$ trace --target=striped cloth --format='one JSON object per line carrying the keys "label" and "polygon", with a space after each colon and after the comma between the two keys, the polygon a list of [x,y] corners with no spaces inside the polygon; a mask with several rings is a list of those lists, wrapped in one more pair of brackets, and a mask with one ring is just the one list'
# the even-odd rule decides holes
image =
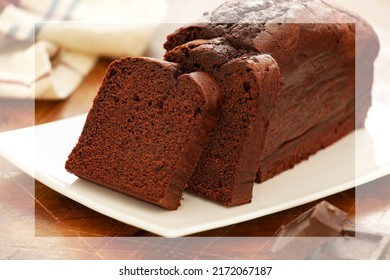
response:
{"label": "striped cloth", "polygon": [[114,58],[125,56],[138,56],[143,54],[153,36],[153,31],[165,15],[166,9],[166,0],[15,0],[0,0],[0,97],[15,98],[60,99],[68,97],[79,85],[95,64],[99,56],[106,56]]}

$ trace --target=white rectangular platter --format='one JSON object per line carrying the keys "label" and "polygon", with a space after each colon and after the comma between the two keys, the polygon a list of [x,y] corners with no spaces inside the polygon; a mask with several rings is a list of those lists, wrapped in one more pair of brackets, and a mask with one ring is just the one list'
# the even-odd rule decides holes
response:
{"label": "white rectangular platter", "polygon": [[253,200],[251,204],[231,208],[227,208],[186,193],[181,207],[176,211],[168,211],[99,186],[76,177],[70,174],[63,168],[68,155],[77,141],[85,120],[85,115],[72,118],[37,126],[6,132],[0,134],[0,155],[52,189],[98,212],[123,222],[166,237],[178,237],[237,223],[245,221],[294,207],[353,187],[375,179],[390,173],[390,164],[377,165],[374,158],[373,143],[366,130],[359,130],[350,134],[335,144],[325,149],[293,168],[260,185],[255,184]]}

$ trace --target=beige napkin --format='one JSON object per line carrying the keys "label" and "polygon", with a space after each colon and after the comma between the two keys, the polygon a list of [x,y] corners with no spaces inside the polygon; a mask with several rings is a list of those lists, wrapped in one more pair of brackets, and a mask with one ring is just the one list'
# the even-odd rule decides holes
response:
{"label": "beige napkin", "polygon": [[139,56],[143,54],[153,36],[154,30],[166,13],[166,0],[19,0],[0,0],[0,97],[15,98],[60,99],[68,97],[79,85],[95,64],[98,56],[107,56],[115,58],[123,56]]}

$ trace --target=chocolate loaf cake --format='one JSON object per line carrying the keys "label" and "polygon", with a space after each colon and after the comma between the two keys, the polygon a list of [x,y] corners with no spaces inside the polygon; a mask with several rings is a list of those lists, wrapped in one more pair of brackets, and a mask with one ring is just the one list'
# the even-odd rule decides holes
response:
{"label": "chocolate loaf cake", "polygon": [[200,22],[183,27],[167,37],[165,61],[145,58],[126,58],[113,63],[109,68],[88,117],[78,143],[70,155],[66,165],[67,170],[80,177],[171,210],[179,208],[184,187],[196,194],[227,206],[239,205],[251,202],[253,182],[262,182],[284,171],[333,143],[363,124],[371,99],[370,94],[373,78],[373,63],[379,49],[378,39],[370,26],[358,16],[320,0],[269,0],[233,0],[204,15]]}
{"label": "chocolate loaf cake", "polygon": [[180,74],[177,64],[149,58],[125,58],[114,62],[109,67],[89,114],[78,142],[66,161],[66,169],[77,176],[97,183],[112,189],[171,210],[179,207],[185,185],[191,175],[207,141],[211,129],[215,123],[220,96],[218,86],[211,75],[203,72]]}
{"label": "chocolate loaf cake", "polygon": [[[201,40],[225,40],[227,45],[208,46],[209,52],[203,50],[204,60],[209,60],[210,55],[215,57],[215,49],[221,49],[225,60],[234,59],[244,53],[266,53],[271,55],[278,64],[284,81],[282,92],[275,105],[264,102],[261,107],[273,106],[272,113],[262,149],[256,182],[262,182],[292,167],[321,149],[330,145],[358,127],[362,126],[371,102],[370,94],[373,77],[373,64],[379,48],[378,38],[370,26],[361,18],[324,1],[316,0],[265,1],[257,0],[234,1],[227,2],[211,13],[206,13],[199,23],[189,25],[179,29],[169,36],[164,46],[167,51],[166,60],[180,63],[184,71],[203,69],[207,71],[207,63],[201,64],[200,52],[191,57],[186,52],[182,55],[172,53],[184,52],[182,46],[190,46],[196,44]],[[226,50],[236,49],[226,55]],[[355,62],[360,67],[355,72]]]}

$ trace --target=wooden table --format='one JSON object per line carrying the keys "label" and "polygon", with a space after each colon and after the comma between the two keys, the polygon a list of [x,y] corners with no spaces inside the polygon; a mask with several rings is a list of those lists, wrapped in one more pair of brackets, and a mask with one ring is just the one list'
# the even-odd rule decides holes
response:
{"label": "wooden table", "polygon": [[[162,238],[143,230],[114,220],[91,210],[57,193],[39,182],[35,181],[3,158],[0,158],[0,259],[181,259],[260,259],[271,258],[269,247],[280,228],[317,203],[317,201],[274,214],[249,221],[192,235],[193,236],[173,239]],[[77,115],[88,111],[110,60],[102,58],[97,65],[73,95],[65,101],[25,101],[0,99],[0,131],[44,123]],[[390,175],[370,183],[324,198],[331,203],[348,213],[350,225],[360,231],[380,233],[390,233]]]}

